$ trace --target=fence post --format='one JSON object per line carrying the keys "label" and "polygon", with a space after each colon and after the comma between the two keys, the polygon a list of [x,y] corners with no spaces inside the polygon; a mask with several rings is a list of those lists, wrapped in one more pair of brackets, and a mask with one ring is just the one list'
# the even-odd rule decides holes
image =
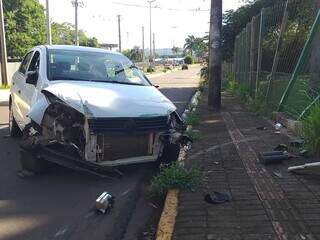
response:
{"label": "fence post", "polygon": [[264,7],[261,11],[260,16],[260,27],[259,32],[258,49],[257,65],[256,80],[256,84],[255,95],[257,96],[259,89],[259,81],[261,69],[262,55],[262,45],[263,37],[264,19],[264,14],[265,10]]}
{"label": "fence post", "polygon": [[287,12],[288,6],[288,1],[290,0],[287,0],[285,8],[281,25],[280,30],[279,36],[277,41],[277,45],[274,58],[271,72],[269,76],[269,82],[266,97],[266,102],[270,101],[269,100],[270,95],[272,94],[274,78],[274,73],[275,75],[278,65],[279,61],[280,49],[282,45],[282,41],[283,35],[286,29],[287,25],[288,15],[288,10]]}
{"label": "fence post", "polygon": [[255,65],[256,63],[255,58],[256,54],[255,53],[256,49],[255,47],[256,37],[255,33],[256,31],[255,20],[256,22],[256,18],[255,15],[252,19],[251,24],[251,38],[250,45],[251,43],[250,50],[250,87],[250,96],[253,97],[254,97],[254,75],[256,67]]}
{"label": "fence post", "polygon": [[250,61],[251,54],[250,56],[251,46],[251,25],[250,21],[247,25],[246,30],[246,81],[247,85],[250,85],[250,69],[250,65],[251,59]]}
{"label": "fence post", "polygon": [[305,63],[305,60],[312,44],[312,41],[316,35],[320,30],[320,10],[319,10],[315,21],[311,29],[307,40],[300,56],[297,64],[295,67],[294,71],[288,84],[286,89],[285,90],[281,99],[278,107],[278,111],[281,111],[283,106],[284,105],[287,99],[288,95],[291,91],[293,86],[297,79],[298,74],[301,70]]}

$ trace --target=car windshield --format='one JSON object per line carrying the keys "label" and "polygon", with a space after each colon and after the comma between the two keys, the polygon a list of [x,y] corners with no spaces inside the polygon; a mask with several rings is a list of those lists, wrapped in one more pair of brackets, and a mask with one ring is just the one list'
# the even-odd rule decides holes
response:
{"label": "car windshield", "polygon": [[137,68],[133,64],[128,58],[123,55],[103,52],[72,50],[64,50],[50,49],[48,52],[48,78],[50,81],[59,80],[93,81],[100,82],[105,82],[119,84],[150,86],[151,85],[142,72]]}

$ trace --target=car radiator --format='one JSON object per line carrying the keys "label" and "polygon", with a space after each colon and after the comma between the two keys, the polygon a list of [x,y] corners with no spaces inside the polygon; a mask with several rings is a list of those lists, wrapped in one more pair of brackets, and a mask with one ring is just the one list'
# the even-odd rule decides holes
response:
{"label": "car radiator", "polygon": [[99,134],[97,140],[100,147],[99,155],[98,159],[101,161],[111,161],[115,160],[122,159],[137,157],[152,155],[153,153],[154,133],[143,133],[141,134],[120,135],[112,134]]}

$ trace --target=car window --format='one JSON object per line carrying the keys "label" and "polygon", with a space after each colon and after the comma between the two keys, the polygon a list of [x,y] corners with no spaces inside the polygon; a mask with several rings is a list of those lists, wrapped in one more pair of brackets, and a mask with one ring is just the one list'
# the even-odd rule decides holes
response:
{"label": "car window", "polygon": [[37,71],[39,70],[40,62],[40,55],[39,51],[36,51],[33,56],[29,66],[28,71]]}
{"label": "car window", "polygon": [[48,56],[48,79],[53,81],[58,80],[88,81],[105,82],[119,84],[125,84],[149,86],[151,85],[142,72],[137,68],[133,64],[128,58],[120,54],[117,54],[99,51],[80,51],[76,49],[74,50],[62,50],[50,49]]}
{"label": "car window", "polygon": [[26,72],[31,59],[33,52],[29,52],[24,58],[19,68],[19,72],[21,72],[23,74],[27,73]]}

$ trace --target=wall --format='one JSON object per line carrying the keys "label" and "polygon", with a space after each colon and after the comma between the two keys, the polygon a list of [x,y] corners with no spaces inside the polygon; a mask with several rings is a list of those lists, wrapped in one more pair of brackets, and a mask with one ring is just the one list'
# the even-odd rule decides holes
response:
{"label": "wall", "polygon": [[[20,62],[10,62],[7,64],[8,80],[9,86],[11,83],[11,79],[13,75],[18,68],[19,68],[20,64]],[[0,80],[2,84],[2,82],[1,75],[0,76]]]}

